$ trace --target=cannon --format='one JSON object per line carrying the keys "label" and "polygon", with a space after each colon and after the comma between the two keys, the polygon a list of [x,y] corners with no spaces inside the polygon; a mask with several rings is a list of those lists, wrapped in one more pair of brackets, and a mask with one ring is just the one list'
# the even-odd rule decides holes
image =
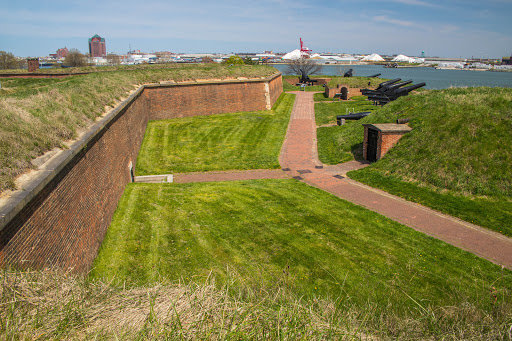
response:
{"label": "cannon", "polygon": [[299,83],[296,85],[300,85],[304,84],[309,85],[314,85],[312,84],[318,82],[318,80],[313,80],[308,77],[302,70],[301,72],[301,78],[299,79]]}
{"label": "cannon", "polygon": [[412,91],[422,87],[427,84],[423,82],[418,84],[405,87],[399,87],[412,82],[410,81],[406,81],[408,82],[403,82],[395,85],[392,89],[388,89],[387,91],[376,91],[368,95],[368,100],[374,101],[374,104],[383,105],[400,97],[406,96]]}
{"label": "cannon", "polygon": [[380,94],[389,95],[393,94],[394,91],[400,88],[405,85],[412,83],[412,80],[407,80],[409,81],[406,81],[394,84],[387,85],[383,87],[379,90],[370,90],[363,92],[364,95],[369,96],[374,95],[372,94],[378,95]]}
{"label": "cannon", "polygon": [[349,70],[345,72],[343,77],[351,77],[353,76],[352,72],[353,74],[353,70],[352,68],[350,69]]}
{"label": "cannon", "polygon": [[376,74],[373,75],[367,77],[371,78],[376,78],[380,76],[382,74],[380,73]]}
{"label": "cannon", "polygon": [[377,91],[382,89],[387,86],[395,83],[400,81],[401,79],[399,78],[395,78],[397,79],[394,79],[380,83],[375,90],[371,90],[366,88],[365,89],[361,89],[360,91],[364,96],[365,94],[365,92],[373,91]]}
{"label": "cannon", "polygon": [[356,113],[351,113],[344,115],[337,115],[336,117],[337,121],[337,125],[341,125],[342,119],[349,120],[358,120],[367,116],[372,113],[370,112],[358,112]]}

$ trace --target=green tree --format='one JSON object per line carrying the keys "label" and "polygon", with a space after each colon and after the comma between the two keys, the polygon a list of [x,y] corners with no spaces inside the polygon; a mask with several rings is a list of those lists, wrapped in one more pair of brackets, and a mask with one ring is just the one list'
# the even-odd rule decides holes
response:
{"label": "green tree", "polygon": [[119,65],[121,62],[121,58],[119,55],[113,54],[108,54],[106,57],[108,65],[115,66],[115,65]]}
{"label": "green tree", "polygon": [[234,55],[232,56],[231,56],[227,59],[222,62],[223,64],[232,65],[243,65],[244,63],[243,59],[241,57]]}
{"label": "green tree", "polygon": [[249,57],[245,57],[247,58],[243,58],[245,59],[243,60],[246,65],[254,65],[256,64],[256,60],[255,62],[252,58]]}
{"label": "green tree", "polygon": [[87,64],[87,59],[85,55],[81,53],[78,49],[71,49],[66,56],[64,61],[64,65],[74,67],[79,67],[86,66]]}
{"label": "green tree", "polygon": [[15,69],[20,68],[20,63],[16,57],[11,53],[3,51],[0,51],[0,69]]}

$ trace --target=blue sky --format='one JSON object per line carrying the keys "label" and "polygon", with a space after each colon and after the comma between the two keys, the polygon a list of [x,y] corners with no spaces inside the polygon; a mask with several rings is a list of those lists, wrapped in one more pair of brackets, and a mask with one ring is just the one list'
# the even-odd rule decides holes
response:
{"label": "blue sky", "polygon": [[196,53],[205,52],[261,52],[265,50],[288,52],[298,47],[300,36],[314,52],[328,52],[402,54],[419,56],[423,50],[427,56],[497,58],[512,55],[512,0],[461,1],[457,0],[333,0],[315,1],[293,0],[264,0],[250,1],[218,0],[214,1],[192,0],[171,1],[157,0],[130,0],[116,1],[82,0],[24,1],[0,0],[0,49],[22,57],[47,55],[62,47],[76,48],[84,53],[88,52],[87,39],[97,34],[106,39],[107,52],[126,53],[130,47],[148,52],[163,51]]}

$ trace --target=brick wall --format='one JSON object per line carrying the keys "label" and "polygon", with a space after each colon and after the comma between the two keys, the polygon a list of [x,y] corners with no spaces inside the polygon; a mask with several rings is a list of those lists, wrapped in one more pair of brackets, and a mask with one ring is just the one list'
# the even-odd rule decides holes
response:
{"label": "brick wall", "polygon": [[[271,80],[220,82],[213,82],[201,84],[193,83],[170,84],[161,86],[149,86],[146,90],[150,99],[150,119],[154,120],[223,113],[263,110],[270,109],[267,104],[273,105],[282,92],[282,79],[280,75]],[[270,96],[270,103],[268,99],[266,93]]]}
{"label": "brick wall", "polygon": [[411,128],[406,125],[392,124],[364,124],[363,154],[363,158],[368,161],[369,128],[377,132],[376,160],[380,160],[407,132],[411,131]]}
{"label": "brick wall", "polygon": [[277,76],[279,77],[274,77],[269,83],[269,90],[270,94],[271,106],[273,106],[283,91],[283,87],[282,78],[281,76]]}
{"label": "brick wall", "polygon": [[[91,128],[87,134],[47,165],[41,176],[29,185],[30,190],[22,191],[21,197],[15,197],[1,208],[0,235],[0,264],[5,265],[38,268],[53,266],[83,272],[88,271],[97,253],[126,184],[131,181],[128,164],[135,163],[149,117],[173,116],[178,117],[222,112],[266,110],[266,97],[277,99],[279,93],[280,75],[278,80],[274,79],[266,86],[274,91],[265,97],[265,82],[250,82],[234,84],[215,84],[158,88],[154,86],[142,87],[127,100]],[[155,116],[150,111],[157,108]],[[197,99],[197,95],[202,95],[202,99]]]}
{"label": "brick wall", "polygon": [[380,147],[377,151],[377,153],[378,159],[382,158],[398,141],[403,135],[404,134],[384,134],[380,133],[379,136]]}
{"label": "brick wall", "polygon": [[131,103],[96,134],[85,140],[75,155],[71,155],[67,162],[33,199],[0,231],[1,256],[5,264],[12,264],[26,267],[56,266],[64,268],[73,268],[79,272],[87,271],[96,255],[126,183],[130,181],[130,176],[128,166],[131,161],[135,163],[147,122],[148,101],[142,90]]}

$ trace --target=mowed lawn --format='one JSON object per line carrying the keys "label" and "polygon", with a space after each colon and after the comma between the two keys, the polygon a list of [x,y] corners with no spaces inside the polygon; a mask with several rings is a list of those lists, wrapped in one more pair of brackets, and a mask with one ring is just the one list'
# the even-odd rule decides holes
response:
{"label": "mowed lawn", "polygon": [[169,174],[167,173],[227,170],[270,169],[279,168],[278,158],[285,135],[294,101],[295,95],[283,93],[274,106],[273,110],[267,111],[213,115],[155,121],[149,122],[137,161],[136,175]]}
{"label": "mowed lawn", "polygon": [[383,310],[391,310],[400,315],[414,314],[428,308],[468,305],[489,312],[498,307],[511,314],[512,273],[469,253],[415,231],[379,215],[298,181],[291,180],[261,180],[233,182],[179,184],[128,184],[92,269],[91,277],[135,286],[164,282],[192,281],[202,283],[213,278],[221,285],[233,280],[232,286],[254,290],[272,290],[284,286],[305,299],[321,297],[355,303],[372,302]]}

